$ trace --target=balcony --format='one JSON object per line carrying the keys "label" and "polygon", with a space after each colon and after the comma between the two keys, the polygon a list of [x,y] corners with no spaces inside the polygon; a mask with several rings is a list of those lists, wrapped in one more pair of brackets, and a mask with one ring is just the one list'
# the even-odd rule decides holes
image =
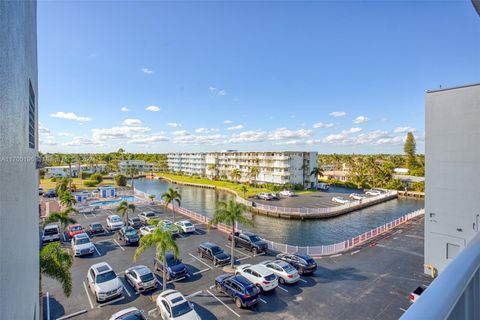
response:
{"label": "balcony", "polygon": [[446,319],[450,320],[457,319],[480,319],[480,234],[477,235],[460,254],[454,258],[443,271],[422,294],[417,302],[413,304],[401,318],[401,320],[431,319],[440,320]]}

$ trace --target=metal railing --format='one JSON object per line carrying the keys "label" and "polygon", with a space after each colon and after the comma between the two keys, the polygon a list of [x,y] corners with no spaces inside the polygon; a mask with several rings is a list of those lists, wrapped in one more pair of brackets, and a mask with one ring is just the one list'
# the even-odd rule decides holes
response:
{"label": "metal railing", "polygon": [[428,320],[459,319],[480,319],[480,234],[477,234],[464,250],[459,253],[447,266],[443,271],[430,285],[422,294],[418,300],[413,304],[401,318],[403,320],[424,319]]}

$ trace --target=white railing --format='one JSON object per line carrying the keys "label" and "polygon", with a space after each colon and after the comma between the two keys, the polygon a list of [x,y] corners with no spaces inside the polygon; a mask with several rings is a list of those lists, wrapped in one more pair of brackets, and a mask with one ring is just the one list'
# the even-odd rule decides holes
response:
{"label": "white railing", "polygon": [[423,319],[427,320],[480,319],[480,305],[479,301],[480,293],[480,234],[477,234],[469,244],[447,266],[422,294],[420,298],[404,314],[400,320],[406,320]]}

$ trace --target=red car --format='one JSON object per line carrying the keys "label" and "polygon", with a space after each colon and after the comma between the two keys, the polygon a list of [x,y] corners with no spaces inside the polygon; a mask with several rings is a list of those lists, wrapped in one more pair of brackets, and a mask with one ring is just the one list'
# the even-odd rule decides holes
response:
{"label": "red car", "polygon": [[69,225],[67,228],[67,235],[71,238],[76,235],[85,232],[82,226],[78,224],[72,224],[74,225]]}

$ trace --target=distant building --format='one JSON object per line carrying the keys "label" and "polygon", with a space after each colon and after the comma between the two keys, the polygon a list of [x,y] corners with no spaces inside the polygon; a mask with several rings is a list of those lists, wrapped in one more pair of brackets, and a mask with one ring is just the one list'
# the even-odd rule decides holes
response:
{"label": "distant building", "polygon": [[30,319],[37,320],[42,318],[39,301],[39,216],[37,155],[38,151],[38,101],[39,97],[37,79],[37,39],[36,16],[37,6],[36,1],[0,1],[0,177],[0,255],[0,319]]}
{"label": "distant building", "polygon": [[[105,168],[107,164],[87,165],[74,165],[72,164],[71,168],[72,174],[73,179],[79,177],[80,173],[81,172],[89,174],[98,173],[102,172]],[[45,172],[45,178],[60,177],[67,177],[69,174],[69,166],[67,165],[65,166],[52,166],[44,168]]]}
{"label": "distant building", "polygon": [[425,264],[432,266],[441,273],[449,263],[479,233],[480,215],[480,198],[478,194],[478,181],[480,181],[480,128],[479,124],[480,116],[480,84],[430,91],[426,92],[426,118],[425,177],[428,182],[426,186],[425,215]]}
{"label": "distant building", "polygon": [[157,171],[157,167],[155,164],[151,163],[147,163],[143,160],[126,160],[119,162],[119,164],[118,165],[122,174],[126,174],[127,168],[132,167],[136,168],[137,169],[139,174],[148,173],[153,171]]}
{"label": "distant building", "polygon": [[[207,177],[211,179],[216,179],[225,176],[229,178],[233,170],[238,169],[241,175],[240,182],[246,182],[269,183],[283,185],[289,183],[310,186],[314,179],[309,175],[317,163],[317,152],[249,152],[227,151],[224,152],[198,153],[174,153],[168,154],[168,162],[169,170],[176,172],[181,172],[191,175],[195,174]],[[252,167],[258,167],[259,172],[256,177],[252,177],[250,173]]]}
{"label": "distant building", "polygon": [[337,170],[333,170],[329,171],[323,171],[323,175],[322,177],[324,178],[342,181],[347,181],[349,178],[349,171]]}

